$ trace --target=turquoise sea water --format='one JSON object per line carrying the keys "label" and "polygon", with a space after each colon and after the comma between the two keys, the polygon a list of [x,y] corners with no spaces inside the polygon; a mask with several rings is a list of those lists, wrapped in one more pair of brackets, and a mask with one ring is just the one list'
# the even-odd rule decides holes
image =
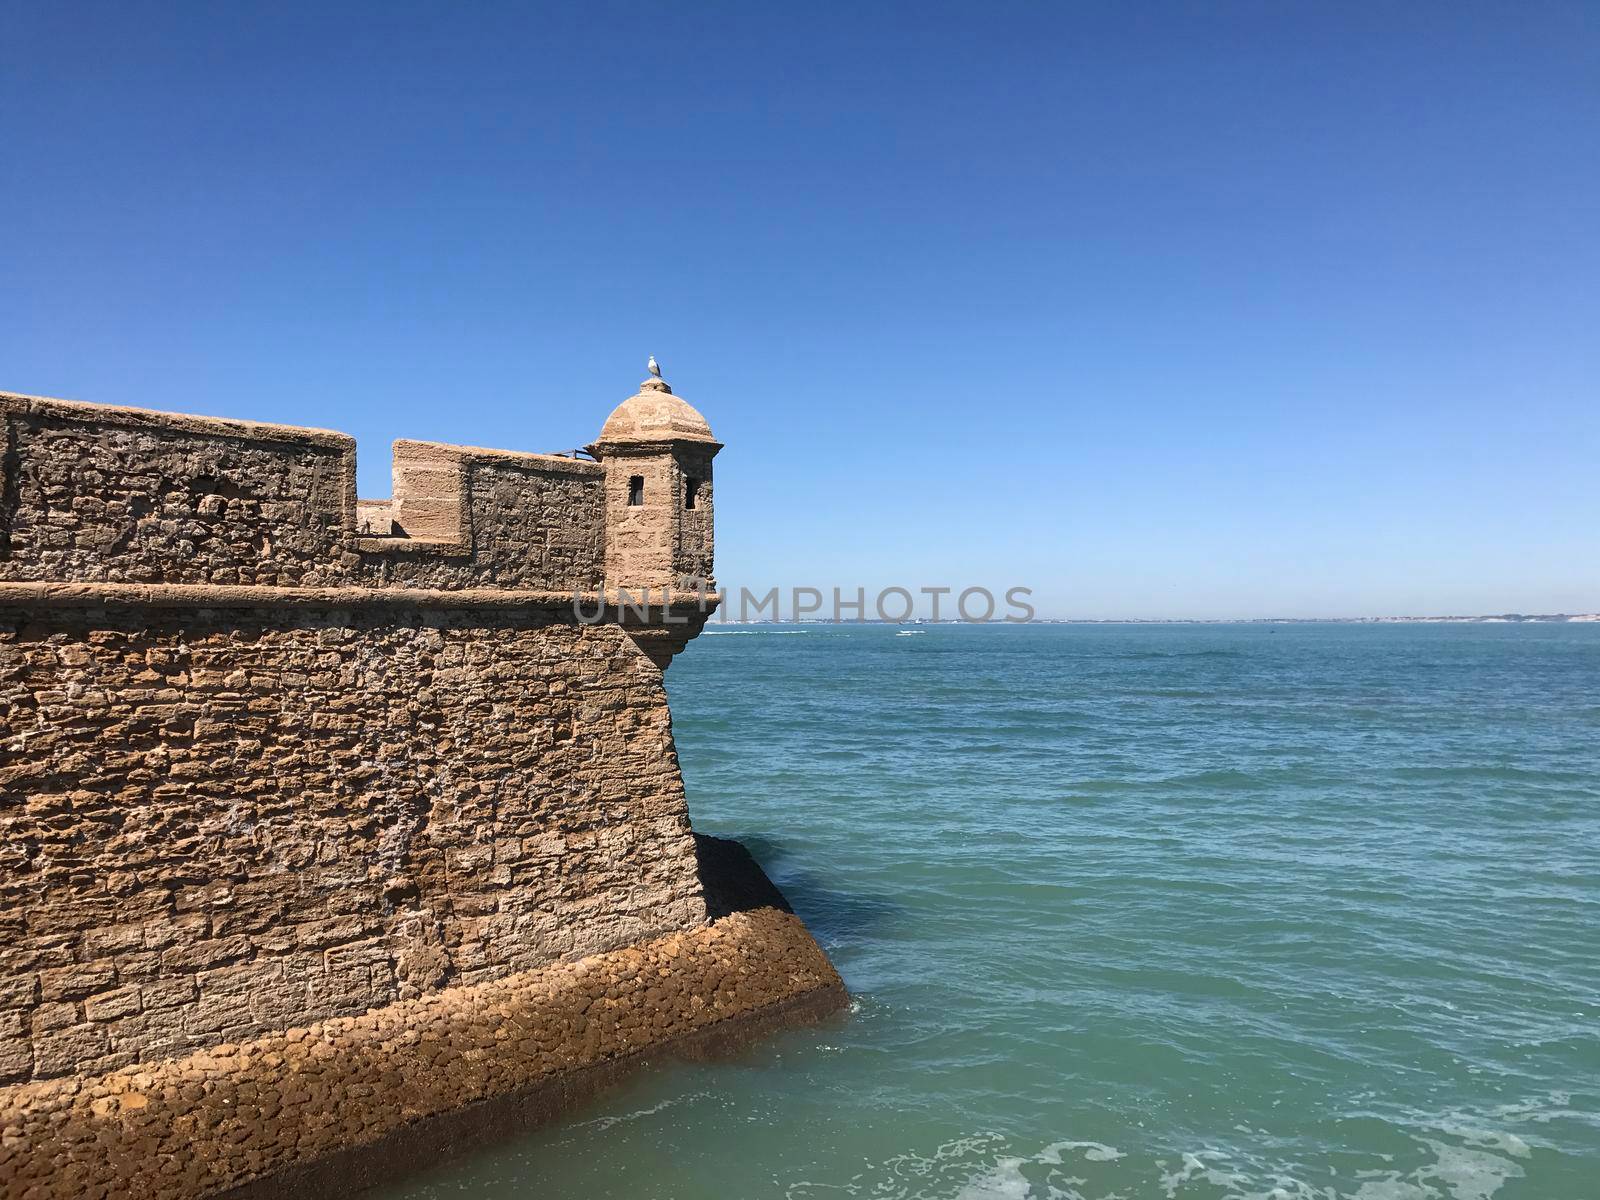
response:
{"label": "turquoise sea water", "polygon": [[843,1022],[781,1035],[731,1063],[659,1067],[556,1125],[390,1190],[391,1197],[1071,1198],[1077,1200],[1279,1197],[1374,1200],[1589,1200],[1600,1195],[1600,626],[1243,626],[933,627],[910,637],[882,627],[720,629],[692,644],[667,675],[696,828],[745,840],[833,955],[856,999]]}

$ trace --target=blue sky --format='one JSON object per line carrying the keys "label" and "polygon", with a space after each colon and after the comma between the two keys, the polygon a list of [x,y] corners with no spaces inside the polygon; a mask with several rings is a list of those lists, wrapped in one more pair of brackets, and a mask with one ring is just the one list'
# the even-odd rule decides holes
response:
{"label": "blue sky", "polygon": [[0,389],[339,428],[360,438],[362,494],[388,494],[388,442],[400,436],[548,451],[587,442],[654,353],[728,446],[718,461],[719,577],[735,585],[1031,585],[1041,614],[1097,618],[1600,610],[1600,7],[1590,4],[340,5],[0,4],[7,51],[0,63]]}

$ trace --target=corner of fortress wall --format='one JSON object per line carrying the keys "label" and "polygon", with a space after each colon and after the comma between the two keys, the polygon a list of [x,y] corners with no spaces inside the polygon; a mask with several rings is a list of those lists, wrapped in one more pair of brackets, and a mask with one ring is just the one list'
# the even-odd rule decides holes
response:
{"label": "corner of fortress wall", "polygon": [[[357,500],[352,439],[336,433],[0,394],[0,1195],[37,1197],[345,1194],[406,1146],[456,1147],[471,1128],[510,1128],[554,1111],[653,1049],[701,1045],[838,1006],[844,991],[826,958],[770,888],[741,908],[714,903],[706,841],[691,834],[661,672],[708,614],[662,601],[641,611],[608,604],[609,562],[710,568],[710,441],[609,446],[654,480],[646,508],[619,519],[630,477],[580,459],[404,441],[395,444],[393,497]],[[680,517],[687,468],[699,507]],[[578,620],[573,597],[585,597],[602,620]]]}

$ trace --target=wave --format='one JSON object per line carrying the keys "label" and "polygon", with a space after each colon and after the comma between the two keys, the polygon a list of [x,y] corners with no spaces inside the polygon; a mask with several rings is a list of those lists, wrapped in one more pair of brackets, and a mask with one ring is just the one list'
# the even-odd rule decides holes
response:
{"label": "wave", "polygon": [[1188,1150],[1140,1154],[1096,1140],[1058,1140],[1031,1152],[1018,1152],[1007,1135],[980,1131],[948,1140],[926,1153],[900,1153],[870,1166],[846,1182],[798,1181],[785,1190],[787,1200],[843,1195],[888,1200],[1127,1200],[1135,1196],[1178,1200],[1491,1200],[1509,1180],[1523,1179],[1540,1139],[1526,1128],[1522,1133],[1498,1126],[1521,1123],[1527,1125],[1574,1116],[1564,1096],[1554,1095],[1541,1102],[1502,1106],[1481,1116],[1452,1112],[1385,1123],[1393,1136],[1388,1152],[1368,1154],[1368,1160],[1336,1169],[1311,1167],[1293,1157],[1276,1158],[1256,1149],[1207,1145]]}

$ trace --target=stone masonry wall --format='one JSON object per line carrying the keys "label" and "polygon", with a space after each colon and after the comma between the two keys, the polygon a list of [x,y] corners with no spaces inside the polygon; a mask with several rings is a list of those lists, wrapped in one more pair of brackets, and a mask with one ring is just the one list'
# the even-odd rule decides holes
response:
{"label": "stone masonry wall", "polygon": [[3,422],[3,472],[0,476],[0,578],[11,580],[69,580],[326,586],[344,577],[354,562],[346,556],[353,501],[354,441],[343,435],[0,396],[0,418]]}
{"label": "stone masonry wall", "polygon": [[197,1197],[342,1197],[403,1167],[427,1164],[446,1152],[531,1123],[607,1082],[607,1070],[701,1039],[707,1049],[736,1044],[742,1030],[780,1017],[812,1019],[847,1002],[839,977],[798,919],[773,907],[764,907],[630,948],[274,1034],[248,1043],[219,1045],[178,1060],[122,1069],[91,1080],[65,1079],[0,1088],[0,1194],[17,1200],[192,1200]]}
{"label": "stone masonry wall", "polygon": [[420,612],[402,607],[372,611],[0,611],[0,1083],[141,1063],[617,947],[705,919],[661,674],[616,625],[586,627],[525,613]]}
{"label": "stone masonry wall", "polygon": [[[712,580],[714,551],[713,521],[712,451],[680,446],[640,447],[610,454],[605,461],[605,576],[618,586],[683,589],[685,580]],[[642,485],[642,504],[628,504],[631,482],[636,478]],[[690,478],[698,482],[695,508],[686,507],[686,486]]]}
{"label": "stone masonry wall", "polygon": [[[615,454],[606,457],[606,551],[604,576],[616,586],[633,589],[674,587],[678,581],[674,570],[673,539],[677,516],[677,474],[670,452],[659,450],[653,453]],[[642,491],[642,503],[629,504],[630,492],[636,478]]]}
{"label": "stone masonry wall", "polygon": [[[714,558],[712,462],[713,454],[702,448],[684,447],[675,453],[680,498],[674,570],[681,577],[710,580],[713,576]],[[690,508],[683,502],[681,494],[691,478],[698,484],[695,508]]]}
{"label": "stone masonry wall", "polygon": [[[396,502],[392,502],[393,520],[409,536],[390,539],[358,538],[354,580],[359,586],[461,588],[489,586],[591,592],[602,588],[605,547],[603,471],[599,464],[578,460],[404,442],[396,443]],[[427,520],[418,520],[416,490],[425,483],[446,493],[427,503]],[[425,451],[431,470],[425,475],[408,467]]]}
{"label": "stone masonry wall", "polygon": [[[553,456],[405,441],[395,444],[395,497],[384,505],[384,534],[394,528],[403,536],[363,536],[357,517],[354,440],[343,434],[0,394],[0,581],[67,581],[331,587],[510,588],[587,591],[601,587],[605,555],[605,473],[598,463]],[[384,502],[362,502],[365,517]]]}

